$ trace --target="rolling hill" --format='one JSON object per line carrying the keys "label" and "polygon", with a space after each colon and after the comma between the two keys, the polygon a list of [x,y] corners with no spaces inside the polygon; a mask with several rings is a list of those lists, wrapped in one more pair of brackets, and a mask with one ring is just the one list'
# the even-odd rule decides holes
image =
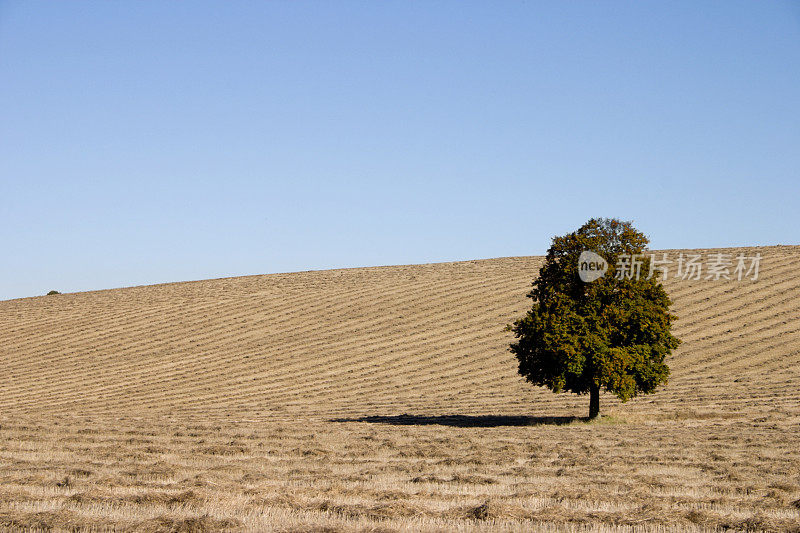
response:
{"label": "rolling hill", "polygon": [[[506,349],[511,336],[502,329],[530,306],[525,294],[542,261],[541,257],[520,257],[450,263],[304,272],[188,282],[23,299],[0,302],[0,410],[97,413],[144,409],[167,413],[195,412],[209,416],[332,415],[422,413],[439,415],[464,413],[505,414],[583,414],[584,398],[577,400],[532,388],[516,375],[516,361]],[[731,254],[760,252],[762,256],[758,281],[668,280],[666,285],[679,318],[675,331],[684,343],[671,359],[672,379],[657,395],[635,400],[630,408],[673,410],[686,403],[696,409],[735,410],[758,403],[774,408],[800,400],[796,387],[800,358],[800,276],[795,275],[800,246],[724,250]]]}

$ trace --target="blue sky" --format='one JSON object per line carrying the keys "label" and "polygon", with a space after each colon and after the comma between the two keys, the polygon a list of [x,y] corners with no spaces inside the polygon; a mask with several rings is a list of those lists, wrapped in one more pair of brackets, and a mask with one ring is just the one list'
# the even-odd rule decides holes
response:
{"label": "blue sky", "polygon": [[800,5],[796,2],[134,2],[0,2],[0,299],[194,279],[328,268],[446,261],[545,253],[553,235],[570,232],[595,215],[631,220],[650,237],[652,248],[800,244]]}

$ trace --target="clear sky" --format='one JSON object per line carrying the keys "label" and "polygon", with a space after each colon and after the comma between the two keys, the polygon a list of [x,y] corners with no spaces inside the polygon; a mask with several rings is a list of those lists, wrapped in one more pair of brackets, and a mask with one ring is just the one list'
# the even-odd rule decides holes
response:
{"label": "clear sky", "polygon": [[714,247],[800,243],[800,2],[422,2],[403,1],[235,2],[9,2],[0,0],[0,299],[174,281],[289,271],[544,254],[553,235],[570,232],[595,215],[631,220],[650,237],[652,248]]}

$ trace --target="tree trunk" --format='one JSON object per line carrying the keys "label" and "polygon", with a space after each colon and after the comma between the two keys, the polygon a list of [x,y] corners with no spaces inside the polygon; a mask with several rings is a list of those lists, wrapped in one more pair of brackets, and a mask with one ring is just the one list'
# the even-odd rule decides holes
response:
{"label": "tree trunk", "polygon": [[590,397],[589,414],[589,418],[592,419],[596,418],[599,414],[599,386],[594,384],[590,385]]}

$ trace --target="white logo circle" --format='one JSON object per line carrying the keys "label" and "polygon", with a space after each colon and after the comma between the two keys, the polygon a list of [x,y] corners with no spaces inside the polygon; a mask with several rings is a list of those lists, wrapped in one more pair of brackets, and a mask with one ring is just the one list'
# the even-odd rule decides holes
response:
{"label": "white logo circle", "polygon": [[592,282],[602,277],[607,272],[608,264],[604,258],[592,251],[585,251],[580,254],[578,262],[578,270],[580,279],[585,282]]}

